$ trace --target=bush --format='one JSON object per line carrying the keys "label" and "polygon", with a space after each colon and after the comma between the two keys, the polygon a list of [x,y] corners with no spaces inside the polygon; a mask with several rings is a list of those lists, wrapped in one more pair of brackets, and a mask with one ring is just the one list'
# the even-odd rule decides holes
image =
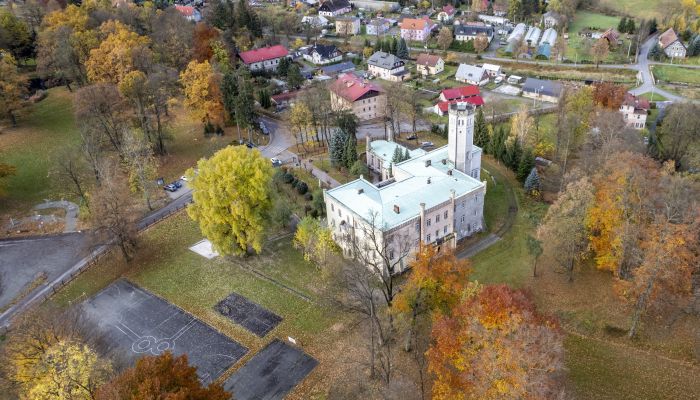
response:
{"label": "bush", "polygon": [[294,177],[292,181],[291,182],[291,186],[295,187],[296,188],[299,182],[299,179],[295,177]]}
{"label": "bush", "polygon": [[308,191],[308,187],[306,183],[300,180],[296,186],[296,188],[299,194],[303,195],[307,193]]}
{"label": "bush", "polygon": [[284,183],[291,184],[294,180],[295,178],[293,174],[289,173],[284,173],[282,180]]}
{"label": "bush", "polygon": [[311,201],[313,198],[313,197],[312,193],[308,192],[307,191],[304,195],[304,199],[307,201]]}
{"label": "bush", "polygon": [[362,175],[366,176],[370,173],[366,165],[361,160],[357,160],[351,167],[349,171],[351,175],[357,176]]}

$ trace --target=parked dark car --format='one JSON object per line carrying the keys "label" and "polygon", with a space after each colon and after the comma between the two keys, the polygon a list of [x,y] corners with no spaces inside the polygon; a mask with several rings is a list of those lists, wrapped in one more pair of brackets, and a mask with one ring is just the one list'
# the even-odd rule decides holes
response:
{"label": "parked dark car", "polygon": [[256,145],[255,144],[251,142],[247,142],[246,145],[249,149],[252,149],[256,147]]}
{"label": "parked dark car", "polygon": [[174,192],[178,190],[177,186],[171,183],[171,184],[166,185],[164,186],[164,190],[171,192]]}
{"label": "parked dark car", "polygon": [[178,189],[182,187],[183,185],[181,181],[179,180],[175,180],[177,181],[172,182],[172,186],[173,185]]}
{"label": "parked dark car", "polygon": [[259,124],[260,129],[263,134],[265,135],[269,135],[270,133],[270,132],[265,123],[263,122],[265,121],[260,121]]}

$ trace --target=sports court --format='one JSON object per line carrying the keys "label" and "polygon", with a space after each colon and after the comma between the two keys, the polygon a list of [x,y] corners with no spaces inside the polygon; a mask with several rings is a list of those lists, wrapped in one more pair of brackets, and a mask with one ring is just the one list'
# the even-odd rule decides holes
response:
{"label": "sports court", "polygon": [[250,301],[244,297],[234,293],[232,293],[216,305],[215,309],[223,315],[240,325],[259,337],[263,337],[272,330],[282,321],[281,317],[257,304]]}
{"label": "sports court", "polygon": [[233,394],[233,398],[237,400],[274,400],[281,399],[310,373],[318,363],[316,360],[297,348],[291,346],[279,340],[275,339],[252,358],[229,378],[224,384],[224,389]]}
{"label": "sports court", "polygon": [[119,279],[82,304],[86,317],[98,330],[101,338],[111,355],[132,362],[144,355],[158,355],[169,349],[175,356],[187,354],[190,364],[197,367],[197,372],[203,382],[207,384],[214,380],[246,354],[249,350],[178,307],[138,287],[124,279]]}

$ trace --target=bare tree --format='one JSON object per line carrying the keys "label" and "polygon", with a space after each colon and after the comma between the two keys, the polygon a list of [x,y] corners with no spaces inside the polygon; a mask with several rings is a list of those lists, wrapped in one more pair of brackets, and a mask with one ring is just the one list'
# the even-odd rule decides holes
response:
{"label": "bare tree", "polygon": [[70,147],[61,150],[60,155],[57,159],[57,164],[53,172],[58,176],[59,180],[65,183],[64,187],[72,188],[71,192],[78,197],[84,202],[87,203],[85,176],[84,172],[85,168],[84,161],[79,157],[80,151]]}
{"label": "bare tree", "polygon": [[140,137],[133,131],[126,136],[124,148],[126,157],[125,158],[128,167],[130,188],[134,192],[141,192],[144,198],[144,201],[149,211],[153,210],[152,202],[151,200],[153,191],[156,186],[155,182],[157,171],[157,163],[152,154],[151,145],[143,138]]}
{"label": "bare tree", "polygon": [[110,84],[95,84],[81,89],[77,92],[76,101],[76,118],[79,122],[81,131],[92,131],[91,134],[98,134],[103,136],[106,142],[110,144],[115,151],[123,158],[123,137],[127,127],[127,110],[126,105],[115,86]]}

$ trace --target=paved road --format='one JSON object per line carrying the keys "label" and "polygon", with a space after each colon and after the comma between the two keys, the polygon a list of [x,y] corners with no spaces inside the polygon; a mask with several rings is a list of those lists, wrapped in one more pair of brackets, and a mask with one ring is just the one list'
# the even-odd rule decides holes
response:
{"label": "paved road", "polygon": [[66,214],[64,218],[64,233],[75,232],[77,226],[78,212],[79,208],[78,205],[69,201],[64,200],[60,201],[47,201],[34,207],[37,210],[55,208],[62,208],[65,210]]}

